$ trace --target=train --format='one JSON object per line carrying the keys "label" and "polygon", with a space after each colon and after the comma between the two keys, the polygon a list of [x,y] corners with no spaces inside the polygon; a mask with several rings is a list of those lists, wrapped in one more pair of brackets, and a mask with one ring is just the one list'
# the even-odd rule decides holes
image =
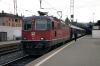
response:
{"label": "train", "polygon": [[70,30],[71,28],[70,33],[70,40],[74,39],[74,33],[76,32],[77,33],[77,37],[80,37],[85,35],[86,34],[86,30],[78,27],[74,25],[69,24],[70,26]]}
{"label": "train", "polygon": [[42,55],[48,52],[48,50],[49,52],[51,48],[54,48],[58,46],[56,45],[62,45],[66,42],[73,39],[75,37],[73,36],[76,31],[78,35],[78,37],[86,35],[85,34],[85,30],[73,25],[67,23],[67,25],[64,21],[53,16],[43,15],[43,13],[39,13],[41,14],[38,16],[33,16],[25,17],[23,18],[22,27],[22,33],[21,42],[24,54],[25,53],[31,55]]}

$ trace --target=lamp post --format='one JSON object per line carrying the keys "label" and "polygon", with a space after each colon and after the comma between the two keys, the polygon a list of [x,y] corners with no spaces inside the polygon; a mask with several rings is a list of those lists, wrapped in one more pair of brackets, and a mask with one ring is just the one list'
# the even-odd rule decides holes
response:
{"label": "lamp post", "polygon": [[79,19],[76,19],[76,23],[78,20]]}
{"label": "lamp post", "polygon": [[94,24],[94,17],[95,13],[93,13],[93,26]]}

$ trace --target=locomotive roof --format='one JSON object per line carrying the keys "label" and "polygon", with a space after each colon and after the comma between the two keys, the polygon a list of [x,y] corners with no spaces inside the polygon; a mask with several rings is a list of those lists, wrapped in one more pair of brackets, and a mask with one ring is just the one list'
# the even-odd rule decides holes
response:
{"label": "locomotive roof", "polygon": [[22,19],[32,19],[41,18],[52,19],[54,19],[49,17],[51,16],[28,16],[30,17],[25,17]]}
{"label": "locomotive roof", "polygon": [[55,17],[51,16],[28,16],[30,17],[25,17],[22,19],[41,19],[39,18],[43,19],[47,19],[56,20],[57,21],[65,24],[65,22]]}
{"label": "locomotive roof", "polygon": [[72,28],[83,30],[85,30],[81,28],[70,24],[68,25]]}

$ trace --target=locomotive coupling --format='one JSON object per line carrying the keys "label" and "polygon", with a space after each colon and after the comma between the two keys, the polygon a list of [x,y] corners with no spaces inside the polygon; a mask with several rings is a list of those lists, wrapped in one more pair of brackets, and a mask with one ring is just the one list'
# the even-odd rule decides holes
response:
{"label": "locomotive coupling", "polygon": [[43,46],[43,45],[44,44],[38,43],[35,48],[41,49]]}

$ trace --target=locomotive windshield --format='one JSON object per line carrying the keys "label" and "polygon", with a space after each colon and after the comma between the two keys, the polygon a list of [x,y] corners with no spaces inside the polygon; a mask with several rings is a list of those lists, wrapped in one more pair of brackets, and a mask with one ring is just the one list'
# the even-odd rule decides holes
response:
{"label": "locomotive windshield", "polygon": [[38,30],[46,30],[47,28],[47,20],[43,19],[39,19],[41,20],[38,19],[36,21],[35,19],[35,24],[36,22],[35,26],[36,24],[35,29]]}
{"label": "locomotive windshield", "polygon": [[22,29],[25,30],[31,30],[32,25],[32,21],[30,20],[25,20],[24,22],[23,20],[22,26],[23,24]]}

